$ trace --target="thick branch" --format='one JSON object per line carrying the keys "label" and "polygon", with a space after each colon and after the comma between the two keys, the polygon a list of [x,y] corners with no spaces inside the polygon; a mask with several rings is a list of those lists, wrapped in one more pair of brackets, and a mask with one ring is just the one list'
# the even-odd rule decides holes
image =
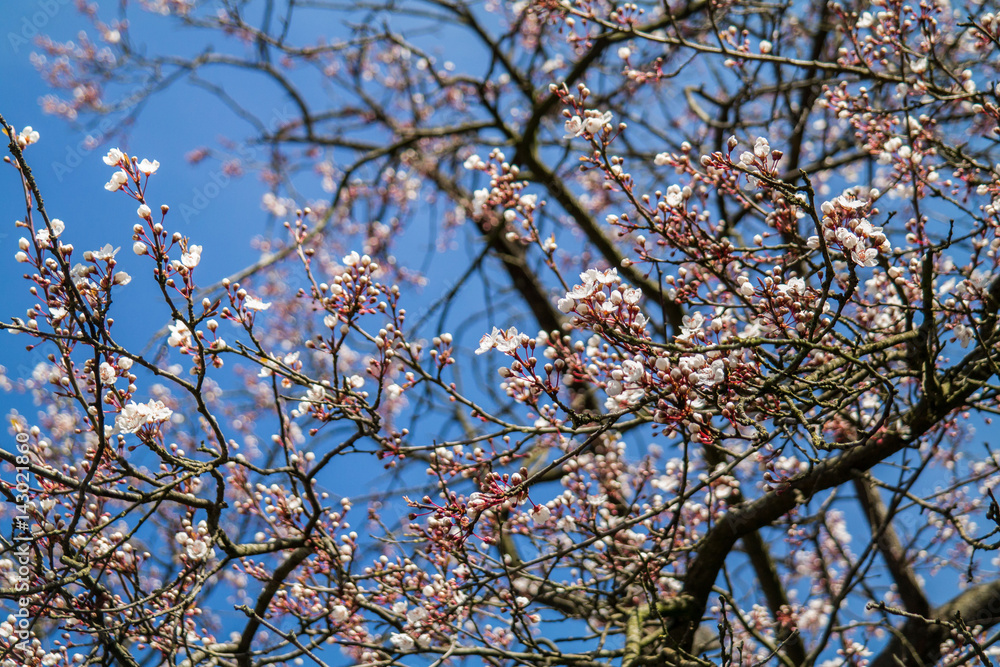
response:
{"label": "thick branch", "polygon": [[892,640],[871,663],[869,667],[915,667],[934,664],[942,654],[942,644],[952,636],[952,624],[959,619],[968,627],[980,626],[985,629],[1000,623],[1000,579],[968,589],[930,613],[927,618],[911,617],[895,634]]}
{"label": "thick branch", "polygon": [[691,611],[686,623],[675,626],[675,636],[681,641],[688,641],[705,610],[713,586],[725,561],[737,540],[775,521],[819,492],[849,482],[858,471],[865,471],[909,445],[942,422],[954,410],[963,407],[984,381],[994,374],[990,346],[995,338],[997,322],[996,307],[1000,302],[1000,277],[994,277],[983,300],[991,309],[978,329],[979,339],[988,345],[978,345],[957,365],[943,374],[932,390],[925,386],[925,393],[914,407],[904,415],[900,426],[866,443],[845,451],[837,457],[819,462],[809,471],[791,480],[781,487],[740,508],[734,509],[722,517],[699,544],[696,557],[689,568],[683,591],[692,600]]}
{"label": "thick branch", "polygon": [[851,480],[856,471],[864,471],[904,448],[941,422],[951,411],[961,406],[975,390],[975,386],[967,386],[951,394],[945,401],[933,401],[925,397],[905,416],[905,428],[889,432],[878,439],[846,451],[835,458],[818,463],[808,472],[791,480],[780,488],[724,515],[708,533],[698,547],[698,555],[689,568],[683,592],[692,598],[692,612],[685,627],[676,628],[678,638],[689,634],[703,614],[713,586],[724,563],[737,540],[777,520],[821,491],[841,485]]}
{"label": "thick branch", "polygon": [[883,558],[907,610],[916,614],[925,615],[930,612],[930,606],[913,571],[906,562],[906,552],[891,522],[891,517],[876,488],[869,480],[862,477],[855,477],[854,484],[860,503],[869,521],[876,546]]}

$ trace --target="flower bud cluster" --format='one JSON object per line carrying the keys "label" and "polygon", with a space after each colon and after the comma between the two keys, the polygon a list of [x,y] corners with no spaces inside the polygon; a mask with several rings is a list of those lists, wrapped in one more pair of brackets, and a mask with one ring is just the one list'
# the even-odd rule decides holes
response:
{"label": "flower bud cluster", "polygon": [[[548,254],[556,249],[555,238],[543,239],[535,224],[535,214],[544,204],[536,194],[525,194],[529,181],[519,180],[520,168],[507,162],[504,154],[498,149],[493,149],[486,161],[476,154],[470,156],[464,163],[465,168],[472,171],[482,171],[490,177],[488,186],[475,190],[471,204],[472,214],[478,217],[483,228],[489,230],[500,224],[505,230],[503,238],[510,243],[535,244]],[[498,216],[488,214],[499,208],[503,212]]]}
{"label": "flower bud cluster", "polygon": [[[833,200],[825,202],[821,207],[823,217],[821,221],[824,239],[828,247],[837,246],[857,265],[870,267],[878,265],[878,254],[887,255],[891,250],[891,245],[881,227],[872,225],[867,216],[877,214],[878,210],[871,207],[871,202],[859,199],[846,193]],[[815,250],[820,247],[819,237],[815,235],[808,238],[807,245]],[[873,191],[870,195],[873,199],[878,196],[878,191]]]}
{"label": "flower bud cluster", "polygon": [[613,113],[609,111],[603,113],[593,109],[582,110],[583,115],[570,114],[568,110],[563,113],[568,117],[564,124],[565,133],[564,138],[584,137],[589,138],[604,132],[613,131],[612,123]]}
{"label": "flower bud cluster", "polygon": [[605,408],[611,411],[616,411],[625,409],[636,404],[644,398],[646,393],[646,387],[649,383],[646,372],[645,361],[640,355],[623,360],[619,366],[611,370],[604,387],[608,397],[605,403]]}
{"label": "flower bud cluster", "polygon": [[355,310],[366,313],[374,312],[373,307],[382,291],[375,277],[381,268],[368,254],[362,255],[356,251],[352,251],[341,259],[344,267],[341,273],[334,275],[331,281],[320,286],[324,294],[323,305],[332,313]]}
{"label": "flower bud cluster", "polygon": [[119,171],[115,172],[105,186],[106,191],[114,192],[124,189],[130,196],[140,202],[139,217],[148,218],[152,212],[144,202],[143,193],[145,189],[145,181],[158,170],[160,163],[155,160],[151,161],[144,158],[141,162],[116,148],[111,148],[103,160],[107,166],[119,167]]}
{"label": "flower bud cluster", "polygon": [[[565,108],[562,113],[565,119],[564,126],[565,133],[564,138],[570,139],[578,137],[582,137],[600,142],[605,142],[617,128],[612,124],[614,115],[611,111],[602,112],[596,109],[587,108],[586,101],[591,91],[582,83],[577,85],[577,94],[571,94],[565,84],[561,86],[554,84],[549,85],[550,92],[557,97]],[[632,54],[626,49],[627,53],[619,51],[626,54],[626,58]]]}
{"label": "flower bud cluster", "polygon": [[[783,155],[783,151],[771,149],[766,138],[759,136],[756,140],[752,151],[745,151],[740,154],[739,165],[753,173],[758,173],[771,176],[777,174],[777,164]],[[750,177],[750,184],[756,184],[756,179]],[[735,145],[730,141],[729,146]]]}
{"label": "flower bud cluster", "polygon": [[20,133],[17,134],[16,138],[18,145],[22,150],[27,147],[27,146],[38,142],[40,138],[39,132],[35,130],[30,126],[25,126]]}
{"label": "flower bud cluster", "polygon": [[175,540],[183,549],[181,559],[186,561],[190,565],[213,560],[216,554],[212,545],[214,540],[209,534],[209,530],[205,520],[201,520],[197,526],[192,526],[190,522],[186,522],[186,528],[175,535]]}
{"label": "flower bud cluster", "polygon": [[616,268],[611,268],[606,270],[590,269],[580,274],[581,283],[573,287],[563,298],[559,299],[557,306],[561,312],[572,313],[576,316],[575,321],[606,325],[633,333],[644,330],[648,320],[642,313],[638,304],[642,298],[641,290],[623,284]]}

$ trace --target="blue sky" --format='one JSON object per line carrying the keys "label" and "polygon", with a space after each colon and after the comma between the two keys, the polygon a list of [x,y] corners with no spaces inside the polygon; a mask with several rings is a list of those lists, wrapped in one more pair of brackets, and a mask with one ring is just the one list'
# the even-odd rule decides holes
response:
{"label": "blue sky", "polygon": [[[258,259],[249,239],[272,228],[259,202],[265,188],[253,178],[227,179],[219,175],[218,164],[211,160],[194,167],[185,160],[185,154],[200,145],[214,145],[222,130],[232,128],[232,115],[209,100],[206,92],[182,83],[145,105],[137,122],[129,128],[127,144],[119,133],[126,113],[112,113],[97,124],[75,126],[41,111],[39,100],[50,91],[29,60],[34,45],[24,42],[38,27],[55,39],[71,39],[85,24],[72,5],[62,0],[19,0],[5,5],[0,60],[7,92],[0,104],[0,113],[19,130],[28,124],[41,133],[41,141],[25,152],[37,180],[49,215],[66,222],[65,236],[80,252],[109,244],[123,249],[118,258],[121,267],[136,279],[119,293],[117,335],[125,342],[144,345],[151,332],[165,325],[167,317],[127,317],[140,312],[148,314],[149,264],[132,253],[131,227],[137,220],[133,200],[105,191],[103,186],[113,171],[101,159],[108,149],[117,145],[140,158],[158,159],[162,165],[148,188],[151,202],[171,205],[168,228],[191,237],[193,242],[204,246],[203,274],[216,281]],[[13,221],[24,218],[23,198],[17,173],[8,165],[0,177],[0,200],[3,204],[0,225],[0,276],[6,288],[0,293],[0,312],[4,317],[21,316],[34,303],[23,275],[25,268],[12,260],[23,231],[16,228]],[[0,359],[9,376],[24,376],[44,354],[24,352],[29,339],[3,334]],[[31,415],[31,409],[22,396],[6,394],[3,407]],[[175,43],[187,33],[163,34],[163,28],[170,22],[160,20],[158,35]]]}
{"label": "blue sky", "polygon": [[[41,111],[40,100],[51,91],[30,61],[36,27],[57,41],[74,39],[78,31],[91,28],[67,0],[16,0],[0,32],[0,71],[17,84],[8,86],[12,93],[0,101],[0,112],[18,131],[28,124],[41,133],[41,141],[25,150],[50,216],[65,221],[64,239],[74,244],[76,256],[108,244],[121,248],[118,268],[132,275],[132,283],[116,291],[115,338],[131,350],[145,350],[157,332],[163,334],[153,342],[162,344],[170,318],[151,278],[152,263],[132,253],[132,227],[138,220],[135,202],[121,193],[109,193],[103,188],[114,170],[101,160],[109,148],[118,147],[141,159],[156,159],[162,164],[145,191],[151,205],[169,204],[166,229],[183,234],[203,248],[197,283],[205,287],[261,259],[251,242],[254,237],[285,236],[281,224],[261,208],[261,196],[270,189],[255,174],[233,179],[221,176],[220,163],[212,157],[192,166],[185,156],[196,147],[219,148],[221,139],[241,140],[251,134],[250,127],[205,90],[182,80],[153,96],[142,108],[135,123],[122,128],[128,112],[113,112],[98,121],[76,126]],[[0,170],[0,277],[6,287],[0,294],[0,318],[22,317],[35,302],[22,266],[13,260],[23,233],[13,222],[25,217],[20,181],[13,167]],[[407,293],[411,326],[467,266],[473,251],[460,246],[465,229],[456,236],[459,242],[447,261],[425,251],[437,241],[429,225],[418,227],[402,246],[417,257],[430,282],[426,290]],[[176,21],[135,10],[128,15],[140,48],[169,53],[191,52],[204,46],[204,32],[174,29]],[[214,71],[234,96],[244,100],[266,124],[294,118],[294,110],[282,93],[262,88],[260,79],[230,69]],[[357,473],[358,457],[334,469],[324,485],[344,496],[385,490],[383,464],[368,456],[364,474]],[[32,369],[50,352],[44,345],[29,353],[23,348],[34,340],[0,333],[0,361],[10,378],[30,377]],[[473,350],[485,324],[479,307],[451,311],[450,326],[467,325],[463,339]],[[14,409],[34,424],[38,409],[24,393],[0,393],[3,415]],[[452,423],[446,428],[422,409],[420,426],[433,438],[459,437]],[[314,177],[297,184],[305,196],[327,198]],[[237,144],[229,149],[235,154],[263,156],[255,145]],[[419,332],[428,338],[439,332],[436,313]],[[490,369],[489,379],[496,381],[496,358],[475,358]],[[231,379],[232,359],[221,373],[212,373],[220,383]],[[523,326],[506,313],[497,315],[496,324]],[[237,332],[224,322],[219,332],[231,343]],[[114,6],[109,5],[100,12],[105,21],[113,17]],[[473,281],[471,293],[480,300],[482,287]],[[470,382],[465,386],[481,398],[479,386]]]}

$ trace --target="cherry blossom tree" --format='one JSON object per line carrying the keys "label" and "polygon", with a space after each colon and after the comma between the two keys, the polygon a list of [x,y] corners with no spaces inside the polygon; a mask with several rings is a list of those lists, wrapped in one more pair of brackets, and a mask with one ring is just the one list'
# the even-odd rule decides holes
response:
{"label": "cherry blossom tree", "polygon": [[[49,356],[21,385],[39,404],[38,416],[11,415],[17,448],[2,452],[8,497],[30,521],[4,546],[2,592],[16,606],[0,628],[4,665],[448,665],[992,665],[1000,653],[1000,510],[992,489],[1000,479],[990,419],[999,405],[1000,112],[995,88],[1000,60],[1000,18],[981,0],[761,3],[700,0],[616,4],[599,0],[325,2],[121,0],[115,8],[80,5],[90,29],[71,43],[40,39],[34,61],[55,90],[43,110],[78,121],[131,109],[183,81],[203,87],[247,123],[248,132],[218,146],[191,146],[190,162],[218,160],[228,178],[262,176],[261,205],[284,226],[261,245],[261,260],[229,279],[207,273],[201,259],[221,250],[177,231],[186,203],[164,201],[156,156],[113,147],[89,168],[106,170],[108,198],[135,200],[130,238],[96,239],[84,251],[64,241],[72,216],[47,209],[30,165],[38,133],[6,124],[12,171],[25,187],[18,256],[35,306],[0,326]],[[152,349],[126,347],[116,333],[116,294],[149,288]],[[156,51],[138,25],[154,21],[204,40],[193,55]],[[254,95],[275,90],[294,112],[274,122]],[[369,496],[344,494],[345,475],[370,475]],[[257,78],[251,94],[224,85],[233,71]]]}

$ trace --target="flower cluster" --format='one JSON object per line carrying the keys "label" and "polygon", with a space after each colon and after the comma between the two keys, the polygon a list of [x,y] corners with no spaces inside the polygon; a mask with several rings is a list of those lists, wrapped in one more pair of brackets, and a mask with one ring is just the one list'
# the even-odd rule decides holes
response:
{"label": "flower cluster", "polygon": [[176,542],[184,549],[183,556],[189,563],[197,563],[211,560],[215,558],[215,551],[212,546],[213,540],[210,534],[206,520],[202,520],[195,526],[191,526],[189,521],[185,529],[175,535]]}
{"label": "flower cluster", "polygon": [[25,126],[21,132],[16,137],[17,143],[22,150],[29,145],[36,143],[40,140],[39,132],[35,130],[30,126]]}
{"label": "flower cluster", "polygon": [[174,347],[187,348],[193,346],[193,341],[191,331],[185,322],[181,320],[177,320],[172,324],[167,326],[170,333],[167,342],[169,346]]}
{"label": "flower cluster", "polygon": [[[857,265],[871,267],[877,265],[879,253],[886,255],[891,251],[891,245],[881,227],[872,225],[867,216],[877,214],[878,210],[871,207],[871,201],[866,201],[844,193],[835,199],[824,203],[821,207],[823,217],[821,222],[826,246],[839,246],[848,257]],[[813,235],[806,240],[809,247],[815,249],[820,248],[819,236]],[[878,191],[872,191],[870,195],[873,201],[878,195]]]}
{"label": "flower cluster", "polygon": [[[489,178],[488,187],[483,187],[474,191],[471,203],[471,210],[483,232],[492,233],[497,225],[504,229],[503,238],[512,252],[519,252],[526,245],[535,245],[551,256],[557,247],[554,237],[544,238],[535,223],[535,217],[545,204],[536,194],[525,192],[530,182],[520,179],[520,167],[508,162],[503,152],[493,149],[486,161],[476,154],[469,156],[463,164],[466,169],[485,173]],[[503,210],[499,216],[492,213],[498,208]],[[465,210],[460,210],[461,215],[465,216]]]}
{"label": "flower cluster", "polygon": [[519,334],[515,326],[503,331],[494,326],[492,332],[481,337],[476,354],[482,354],[494,348],[503,353],[510,354],[521,345],[526,344],[530,338],[524,334]]}
{"label": "flower cluster", "polygon": [[645,396],[646,370],[643,358],[638,356],[622,361],[620,367],[611,370],[609,379],[605,385],[605,391],[609,395],[604,407],[610,411],[625,409],[637,403]]}
{"label": "flower cluster", "polygon": [[[739,165],[751,172],[774,176],[777,169],[777,164],[784,154],[779,150],[772,150],[767,139],[763,137],[758,137],[755,142],[753,151],[744,151],[740,156]],[[730,150],[736,146],[735,136],[729,139]],[[757,178],[749,177],[751,185],[757,185]]]}
{"label": "flower cluster", "polygon": [[[323,283],[319,286],[324,296],[323,304],[329,312],[324,321],[329,328],[333,329],[338,321],[343,322],[349,320],[343,316],[343,312],[356,313],[372,313],[382,289],[376,279],[380,271],[380,265],[367,255],[361,255],[356,251],[352,251],[341,259],[343,266],[329,283]],[[260,303],[256,300],[252,303],[248,302],[246,307],[261,310],[269,308],[271,303]]]}
{"label": "flower cluster", "polygon": [[172,414],[172,410],[164,405],[161,401],[151,399],[145,404],[130,401],[117,416],[115,422],[118,429],[125,433],[135,433],[148,424],[158,424],[169,420]]}
{"label": "flower cluster", "polygon": [[745,151],[740,155],[740,163],[749,168],[754,167],[758,160],[765,160],[770,156],[771,152],[767,139],[763,137],[759,137],[755,142],[753,152]]}
{"label": "flower cluster", "polygon": [[641,329],[645,326],[646,318],[639,311],[638,304],[642,297],[642,292],[637,288],[625,286],[617,287],[622,281],[615,267],[604,271],[590,269],[580,274],[581,283],[575,286],[558,301],[557,308],[564,313],[573,313],[582,318],[592,317],[599,319],[616,315],[624,308],[630,311],[624,315]]}
{"label": "flower cluster", "polygon": [[597,110],[589,109],[583,111],[583,116],[572,114],[564,123],[565,134],[564,138],[572,138],[584,136],[595,136],[603,131],[612,129],[613,112],[608,111],[603,113]]}
{"label": "flower cluster", "polygon": [[[112,148],[103,159],[106,165],[119,167],[119,171],[115,172],[105,186],[106,191],[114,192],[124,189],[136,198],[140,199],[145,186],[143,177],[147,178],[158,170],[160,164],[157,160],[150,161],[144,158],[141,162],[134,158],[130,158],[127,154],[116,148]],[[144,216],[140,206],[140,217],[149,217],[148,207]]]}

